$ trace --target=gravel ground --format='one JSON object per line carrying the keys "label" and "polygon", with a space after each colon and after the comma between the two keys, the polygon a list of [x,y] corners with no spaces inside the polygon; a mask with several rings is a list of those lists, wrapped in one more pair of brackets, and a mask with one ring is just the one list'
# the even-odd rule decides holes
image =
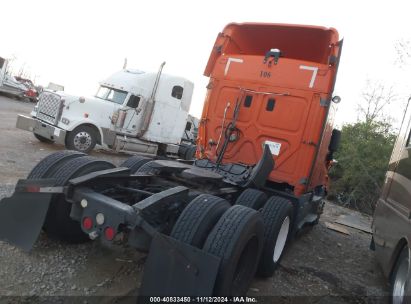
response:
{"label": "gravel ground", "polygon": [[354,229],[347,228],[351,235],[346,235],[327,229],[325,223],[335,221],[338,215],[352,213],[352,211],[327,202],[319,224],[301,233],[287,249],[286,254],[273,278],[266,280],[260,280],[256,279],[253,285],[259,292],[250,291],[251,295],[273,295],[281,297],[280,303],[287,303],[296,297],[308,297],[312,303],[388,303],[387,295],[388,289],[380,269],[377,265],[373,252],[369,250],[371,235]]}
{"label": "gravel ground", "polygon": [[[105,248],[98,242],[90,242],[79,245],[63,244],[49,239],[42,233],[33,250],[29,254],[4,242],[0,242],[0,299],[0,303],[17,302],[44,302],[43,296],[55,296],[51,302],[57,302],[56,296],[63,296],[62,301],[78,302],[80,297],[68,298],[66,296],[81,296],[82,303],[119,303],[127,301],[138,294],[144,266],[145,256],[130,248]],[[337,215],[352,212],[329,203],[319,224],[298,236],[289,246],[279,268],[273,277],[265,280],[255,279],[249,292],[249,296],[257,296],[260,302],[293,303],[388,303],[386,296],[388,288],[379,268],[376,264],[373,252],[368,250],[371,235],[349,228],[350,236],[327,229],[324,222],[333,222]],[[0,96],[0,189],[0,198],[10,195],[17,180],[26,176],[37,161],[49,154],[64,147],[56,145],[49,145],[38,142],[30,133],[14,128],[17,113],[29,113],[33,105],[13,100]],[[95,151],[92,155],[111,161],[118,166],[127,156],[100,151]],[[25,298],[12,298],[4,296],[25,296]],[[106,296],[101,299],[94,296]]]}
{"label": "gravel ground", "polygon": [[[0,242],[0,296],[17,297],[23,296],[25,301],[34,302],[42,302],[46,296],[104,296],[108,298],[94,298],[96,302],[101,303],[103,299],[108,303],[117,302],[126,296],[137,296],[137,289],[140,285],[141,274],[145,259],[144,255],[130,248],[116,247],[108,249],[102,246],[97,242],[89,242],[82,244],[74,245],[62,243],[49,239],[42,233],[31,252],[27,253],[4,242]],[[11,195],[13,189],[12,185],[0,186],[0,198]],[[94,299],[90,297],[89,302]]]}

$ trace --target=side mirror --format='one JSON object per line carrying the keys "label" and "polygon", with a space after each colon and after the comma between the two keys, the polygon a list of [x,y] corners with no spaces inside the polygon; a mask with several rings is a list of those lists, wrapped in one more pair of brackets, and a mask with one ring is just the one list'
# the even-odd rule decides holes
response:
{"label": "side mirror", "polygon": [[341,102],[341,97],[339,96],[334,96],[332,99],[333,102],[337,104]]}
{"label": "side mirror", "polygon": [[141,97],[139,96],[131,95],[127,103],[127,105],[128,107],[136,109],[139,105],[139,104]]}

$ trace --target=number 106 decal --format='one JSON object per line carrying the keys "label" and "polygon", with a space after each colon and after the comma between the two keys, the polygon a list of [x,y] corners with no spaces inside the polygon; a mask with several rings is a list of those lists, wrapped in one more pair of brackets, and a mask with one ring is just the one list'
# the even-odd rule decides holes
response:
{"label": "number 106 decal", "polygon": [[267,71],[260,71],[260,77],[263,78],[270,78],[271,76],[271,72]]}
{"label": "number 106 decal", "polygon": [[[311,78],[309,83],[308,86],[309,88],[313,88],[317,76],[318,68],[319,67],[314,67],[310,66],[300,65],[300,69],[303,70],[307,70],[312,72]],[[261,72],[260,70],[260,78],[271,78],[271,72],[262,70]]]}

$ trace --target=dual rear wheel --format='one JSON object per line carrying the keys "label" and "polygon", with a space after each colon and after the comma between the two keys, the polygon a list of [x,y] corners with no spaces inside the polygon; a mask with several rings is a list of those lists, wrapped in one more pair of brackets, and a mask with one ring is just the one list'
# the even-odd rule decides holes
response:
{"label": "dual rear wheel", "polygon": [[263,246],[263,237],[264,231],[262,218],[258,212],[249,208],[238,205],[232,206],[225,200],[215,196],[204,194],[197,197],[189,203],[180,216],[175,224],[171,233],[171,237],[185,243],[204,250],[204,251],[221,258],[220,266],[214,288],[214,295],[244,295],[248,289],[258,265],[258,258],[261,254]]}
{"label": "dual rear wheel", "polygon": [[236,205],[242,205],[259,211],[262,217],[264,225],[264,245],[258,267],[257,271],[257,275],[263,277],[269,277],[273,275],[275,270],[278,266],[284,251],[285,247],[290,236],[293,211],[293,207],[290,201],[284,198],[277,196],[273,196],[267,199],[267,197],[265,193],[259,190],[253,189],[245,189],[236,200]]}
{"label": "dual rear wheel", "polygon": [[263,192],[253,189],[246,189],[238,198],[235,205],[231,207],[228,202],[221,198],[206,194],[200,195],[189,203],[178,219],[171,233],[172,237],[180,241],[198,248],[221,258],[221,262],[214,289],[214,295],[220,295],[231,296],[244,295],[247,291],[255,274],[264,277],[269,277],[273,274],[279,263],[291,231],[292,215],[293,208],[291,203],[286,199],[274,196],[268,199]]}
{"label": "dual rear wheel", "polygon": [[[63,186],[67,185],[69,180],[90,173],[102,170],[114,168],[115,166],[107,161],[103,161],[98,159],[76,151],[61,151],[49,155],[37,164],[28,175],[27,179],[53,178],[56,179],[55,186]],[[43,227],[43,229],[49,237],[71,243],[80,243],[89,240],[89,237],[83,232],[79,223],[71,219],[70,215],[72,204],[66,201],[63,194],[57,194],[52,197]]]}

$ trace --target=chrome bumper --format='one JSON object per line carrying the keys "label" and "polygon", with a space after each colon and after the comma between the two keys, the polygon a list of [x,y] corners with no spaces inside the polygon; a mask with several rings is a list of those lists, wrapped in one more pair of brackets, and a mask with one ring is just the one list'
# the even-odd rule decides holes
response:
{"label": "chrome bumper", "polygon": [[61,144],[65,144],[66,131],[42,121],[23,115],[18,114],[17,118],[16,127],[20,129],[30,131],[41,136],[54,141],[55,142]]}

